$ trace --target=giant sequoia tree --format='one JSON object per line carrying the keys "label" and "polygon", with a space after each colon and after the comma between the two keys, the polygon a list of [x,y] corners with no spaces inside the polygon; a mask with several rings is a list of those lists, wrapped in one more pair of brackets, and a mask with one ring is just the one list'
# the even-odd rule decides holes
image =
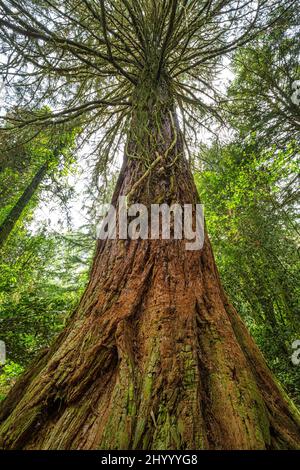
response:
{"label": "giant sequoia tree", "polygon": [[[185,251],[185,240],[99,240],[86,291],[64,330],[50,349],[41,355],[14,387],[1,408],[0,440],[2,448],[37,449],[162,449],[233,449],[299,448],[300,444],[300,417],[274,380],[261,355],[222,289],[207,235],[200,251]],[[99,153],[98,172],[105,168],[121,143],[126,140],[123,164],[113,198],[115,205],[120,195],[127,195],[132,203],[197,203],[198,197],[185,153],[191,132],[211,114],[217,115],[213,85],[213,79],[222,63],[222,58],[288,14],[294,2],[211,0],[113,0],[67,0],[62,4],[55,0],[0,0],[3,52],[10,50],[4,68],[8,89],[16,91],[26,109],[32,108],[31,118],[11,118],[9,125],[17,133],[27,126],[38,129],[72,120],[85,126],[85,139],[101,127],[97,149]],[[45,100],[49,101],[56,111],[50,117],[41,117],[34,112]]]}

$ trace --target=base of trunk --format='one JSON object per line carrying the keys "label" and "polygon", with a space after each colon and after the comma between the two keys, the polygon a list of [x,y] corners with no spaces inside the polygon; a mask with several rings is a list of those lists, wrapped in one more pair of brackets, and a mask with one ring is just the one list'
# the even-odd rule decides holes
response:
{"label": "base of trunk", "polygon": [[[1,448],[28,449],[291,449],[300,447],[299,415],[275,382],[259,351],[251,339],[242,322],[226,298],[220,285],[209,242],[206,238],[203,250],[199,252],[185,252],[183,241],[125,241],[111,242],[111,247],[102,254],[102,263],[97,276],[103,279],[102,285],[90,285],[78,309],[65,330],[51,349],[17,384],[2,407]],[[90,298],[88,292],[97,290],[97,296]],[[112,253],[116,248],[120,254],[118,258]],[[116,260],[110,271],[112,255]]]}

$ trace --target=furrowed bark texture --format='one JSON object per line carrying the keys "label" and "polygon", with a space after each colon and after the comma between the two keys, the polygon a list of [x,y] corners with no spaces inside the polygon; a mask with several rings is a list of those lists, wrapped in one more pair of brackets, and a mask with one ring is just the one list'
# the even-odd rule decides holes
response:
{"label": "furrowed bark texture", "polygon": [[[1,409],[0,444],[4,449],[292,449],[300,447],[300,424],[298,412],[276,383],[263,358],[236,312],[227,299],[221,286],[208,236],[201,251],[186,251],[185,240],[119,240],[99,241],[88,286],[79,306],[50,350],[38,359],[12,390]],[[182,140],[168,87],[162,85],[142,95],[138,88],[124,164],[113,199],[116,204],[118,195],[129,195],[130,202],[151,203],[198,203],[198,198],[191,172],[184,158]]]}

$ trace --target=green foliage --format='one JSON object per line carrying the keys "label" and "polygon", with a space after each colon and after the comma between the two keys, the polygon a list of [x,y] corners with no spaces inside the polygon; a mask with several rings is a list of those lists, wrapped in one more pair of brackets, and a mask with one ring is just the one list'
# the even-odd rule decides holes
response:
{"label": "green foliage", "polygon": [[255,130],[258,137],[257,144],[263,148],[273,144],[282,149],[293,140],[299,140],[299,129],[300,107],[292,101],[293,82],[299,79],[300,70],[299,65],[300,44],[299,39],[299,9],[296,2],[290,9],[288,16],[284,17],[271,28],[261,34],[253,41],[237,51],[234,57],[232,65],[235,77],[228,91],[228,119],[234,128],[239,130],[241,135],[246,136]]}
{"label": "green foliage", "polygon": [[11,386],[14,384],[19,375],[23,372],[24,368],[19,364],[16,363],[12,361],[7,361],[5,365],[0,369],[0,402],[4,399]]}
{"label": "green foliage", "polygon": [[74,158],[73,151],[77,130],[67,130],[57,133],[42,131],[34,138],[29,139],[28,143],[18,145],[13,136],[2,142],[3,157],[0,167],[0,226],[6,218],[12,208],[41,165],[48,161],[48,168],[46,178],[24,208],[1,252],[0,265],[0,337],[6,344],[8,362],[2,370],[0,377],[0,393],[4,395],[15,377],[32,359],[39,350],[48,346],[53,338],[62,328],[66,319],[77,303],[86,281],[86,276],[91,250],[90,237],[80,233],[57,235],[49,234],[44,226],[40,227],[36,224],[35,210],[41,201],[58,196],[63,203],[67,203],[71,193],[68,189],[67,178],[74,166]]}
{"label": "green foliage", "polygon": [[[79,233],[62,236],[55,236],[44,233],[34,235],[22,227],[10,240],[5,247],[0,266],[0,337],[6,344],[8,364],[15,364],[17,372],[29,363],[39,350],[49,346],[54,337],[61,331],[68,317],[77,304],[87,281],[87,273],[93,244],[87,236]],[[0,393],[6,393],[6,378],[10,384],[9,370],[5,366],[0,377]]]}
{"label": "green foliage", "polygon": [[[0,5],[0,55],[10,57],[1,63],[0,70],[6,79],[7,102],[14,106],[0,130],[0,224],[4,221],[39,167],[47,160],[49,171],[41,189],[60,196],[64,205],[70,193],[66,179],[74,160],[72,150],[76,133],[59,126],[83,126],[83,142],[88,142],[95,159],[95,176],[106,178],[128,131],[130,118],[136,113],[138,146],[148,151],[149,125],[148,116],[149,100],[156,85],[165,82],[180,116],[183,130],[182,136],[187,148],[197,140],[199,126],[207,128],[212,116],[217,119],[226,101],[225,115],[238,134],[237,142],[229,145],[207,149],[205,170],[196,176],[199,191],[206,207],[207,222],[225,287],[276,372],[295,398],[298,391],[299,370],[292,369],[289,359],[291,342],[298,333],[299,259],[296,247],[298,230],[295,214],[298,202],[296,183],[299,122],[299,109],[291,102],[292,84],[299,73],[296,2],[275,0],[230,2],[215,0],[201,3],[197,0],[157,2],[151,0],[80,2],[70,0],[48,2],[29,0],[25,3],[9,1]],[[41,347],[45,347],[62,327],[67,316],[77,302],[86,280],[92,244],[89,237],[79,234],[54,236],[41,231],[34,235],[27,226],[43,193],[38,190],[30,201],[4,247],[0,264],[0,332],[7,345],[9,361],[0,377],[0,387],[6,387]],[[235,78],[225,101],[216,89],[214,79],[224,65],[223,56],[229,57],[235,50],[234,65]],[[129,154],[133,149],[126,149],[128,158],[137,158],[142,155]],[[51,113],[49,102],[56,111]],[[145,89],[145,76],[149,83]]]}
{"label": "green foliage", "polygon": [[202,201],[205,205],[206,221],[224,286],[231,300],[243,318],[255,340],[266,357],[271,368],[287,389],[291,397],[299,403],[300,391],[300,369],[291,363],[292,342],[300,337],[300,297],[299,222],[298,216],[299,204],[298,178],[300,169],[299,154],[299,107],[291,99],[293,81],[299,78],[299,67],[298,12],[291,8],[288,16],[284,17],[270,29],[263,32],[235,53],[232,63],[234,79],[228,90],[226,103],[223,107],[227,121],[231,125],[234,135],[231,143],[220,146],[216,143],[202,153],[203,171],[195,176]]}
{"label": "green foliage", "polygon": [[214,251],[225,289],[233,303],[246,322],[252,334],[267,358],[270,366],[286,387],[293,399],[299,399],[299,388],[300,370],[291,363],[292,341],[300,337],[299,305],[300,265],[297,244],[299,237],[296,215],[297,198],[295,191],[292,198],[286,198],[286,190],[299,167],[299,162],[290,156],[296,153],[295,144],[291,144],[285,150],[277,151],[273,149],[259,152],[254,136],[247,143],[237,142],[219,147],[215,145],[207,149],[204,157],[205,167],[201,173],[196,174],[196,182],[204,205],[208,230],[214,247]]}
{"label": "green foliage", "polygon": [[[19,142],[15,140],[15,136],[8,133],[0,145],[1,158],[0,163],[0,224],[1,224],[24,190],[38,170],[44,163],[48,162],[48,171],[47,176],[52,180],[56,178],[60,178],[67,175],[75,162],[73,152],[76,135],[78,131],[75,129],[57,133],[47,131],[41,132],[35,137],[28,136],[29,140],[27,143],[23,144],[24,134],[19,138],[23,139]],[[38,200],[35,196],[35,201],[31,201],[32,208]]]}

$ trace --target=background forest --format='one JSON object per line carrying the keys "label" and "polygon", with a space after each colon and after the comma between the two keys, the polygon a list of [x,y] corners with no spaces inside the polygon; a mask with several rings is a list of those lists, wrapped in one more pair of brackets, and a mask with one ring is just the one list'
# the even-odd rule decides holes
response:
{"label": "background forest", "polygon": [[[288,22],[281,23],[243,47],[224,65],[223,82],[215,96],[216,106],[215,119],[190,157],[196,183],[205,211],[206,221],[217,263],[226,291],[267,359],[269,366],[293,399],[300,405],[300,366],[292,363],[292,342],[300,338],[299,295],[300,291],[299,232],[299,143],[300,111],[295,82],[299,76],[299,43],[296,17],[292,15]],[[97,192],[92,183],[97,177],[97,159],[87,161],[85,157],[89,150],[80,145],[81,128],[58,129],[20,137],[20,144],[7,132],[0,135],[0,339],[6,343],[8,361],[0,368],[0,399],[4,398],[17,377],[41,349],[47,348],[77,304],[86,284],[95,243],[96,201],[108,199],[114,184],[117,169],[111,166],[105,178],[100,177]],[[197,134],[199,124],[190,116],[190,126]],[[43,108],[40,113],[52,113]]]}

